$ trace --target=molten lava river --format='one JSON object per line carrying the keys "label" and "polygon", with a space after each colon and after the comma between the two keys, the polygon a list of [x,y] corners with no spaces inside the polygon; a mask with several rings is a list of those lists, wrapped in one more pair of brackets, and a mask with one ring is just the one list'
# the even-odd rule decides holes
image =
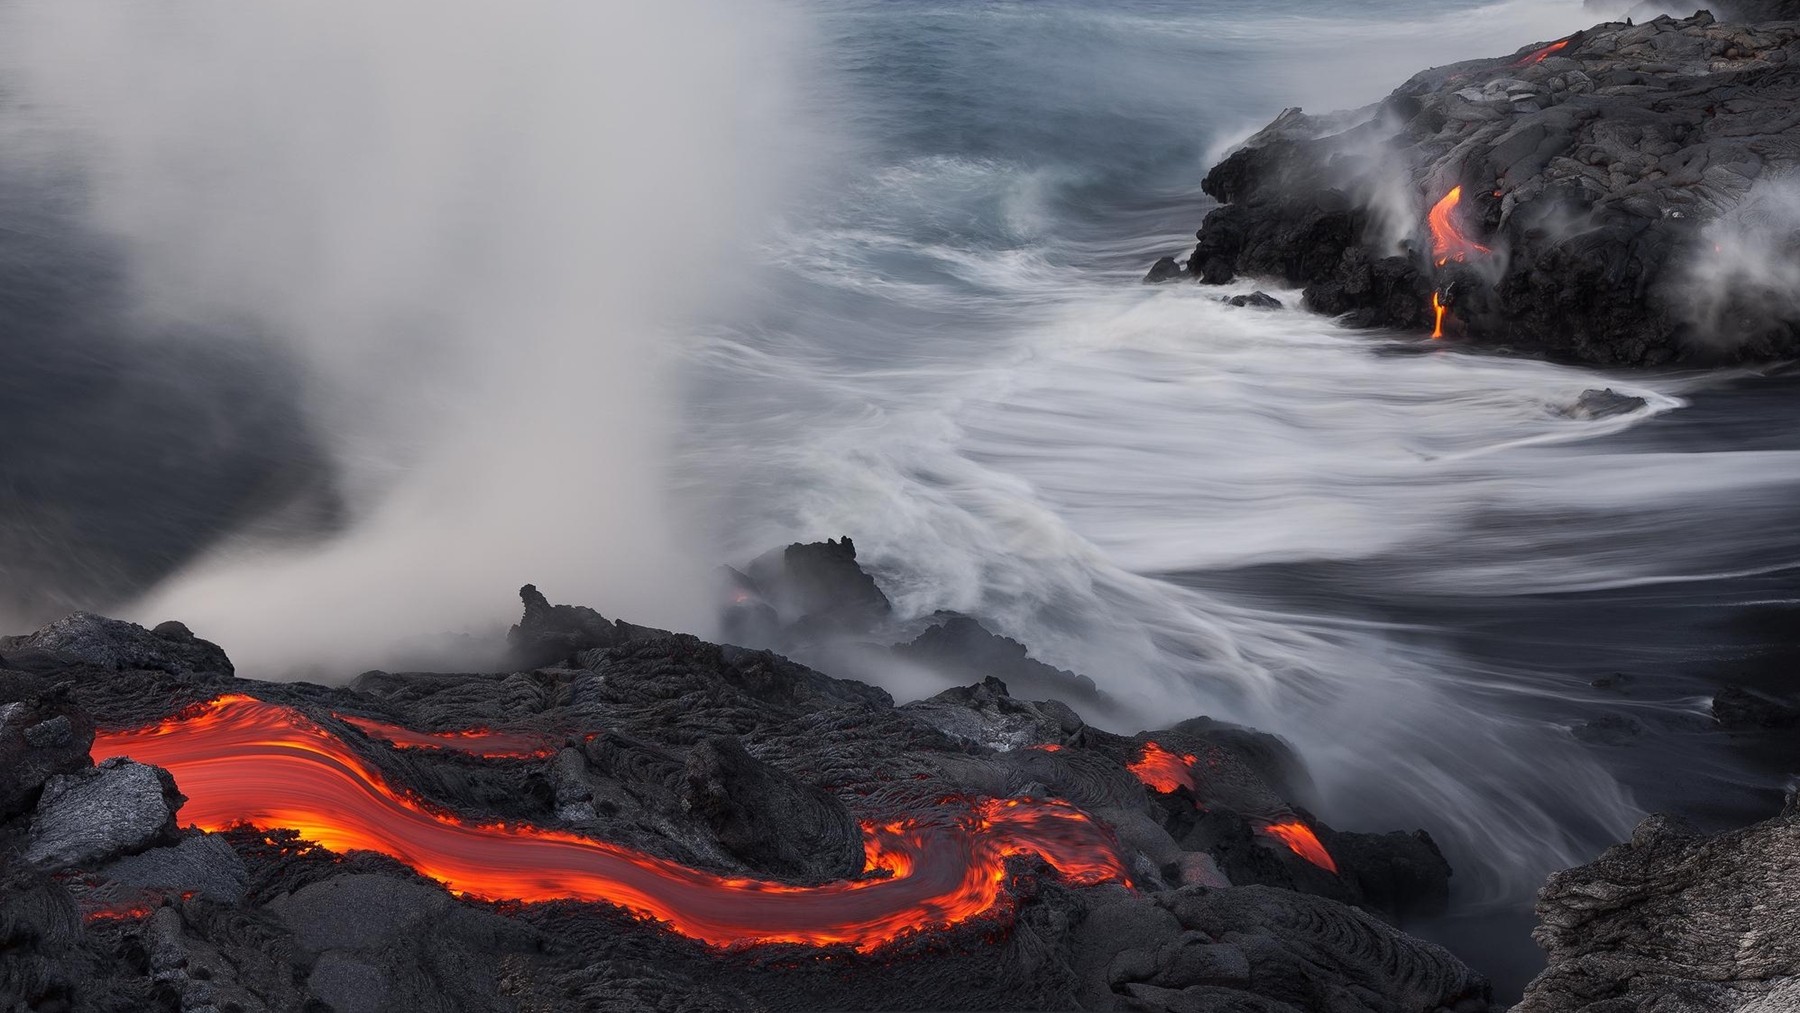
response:
{"label": "molten lava river", "polygon": [[576,834],[520,824],[475,823],[436,810],[393,786],[333,733],[293,708],[234,694],[207,702],[151,726],[97,734],[93,757],[124,756],[168,769],[188,801],[180,811],[181,821],[211,832],[243,824],[266,830],[287,828],[332,851],[370,850],[394,857],[460,895],[488,901],[601,901],[662,922],[674,932],[717,946],[781,942],[871,948],[922,928],[949,926],[999,908],[1009,900],[1003,888],[1008,857],[1038,855],[1066,879],[1079,885],[1129,881],[1110,832],[1067,803],[1053,800],[950,799],[919,818],[863,827],[867,878],[805,887],[715,874]]}

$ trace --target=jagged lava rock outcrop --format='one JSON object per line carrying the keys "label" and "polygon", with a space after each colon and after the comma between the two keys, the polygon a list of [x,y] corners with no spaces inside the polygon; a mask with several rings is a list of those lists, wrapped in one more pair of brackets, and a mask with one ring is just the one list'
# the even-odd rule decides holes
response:
{"label": "jagged lava rock outcrop", "polygon": [[[36,654],[29,669],[0,668],[0,702],[47,740],[157,721],[222,694],[280,705],[352,757],[332,769],[369,771],[431,812],[489,829],[525,824],[686,865],[692,877],[774,880],[795,891],[881,874],[864,867],[862,824],[926,816],[967,799],[1064,799],[1115,838],[1133,885],[1074,886],[1039,859],[1009,859],[999,886],[1010,900],[987,914],[943,926],[921,908],[922,930],[868,951],[792,944],[713,948],[604,902],[483,903],[454,895],[392,855],[360,850],[332,853],[279,826],[172,833],[167,815],[181,802],[159,770],[122,761],[52,774],[35,810],[0,820],[0,1009],[584,1009],[1109,1009],[1283,1013],[1465,1013],[1489,1008],[1486,980],[1440,948],[1413,938],[1371,912],[1398,915],[1441,894],[1449,869],[1414,835],[1340,835],[1297,810],[1298,758],[1274,737],[1202,719],[1128,738],[1091,727],[1067,704],[1014,700],[997,678],[905,708],[880,689],[812,670],[782,657],[611,621],[590,609],[555,605],[529,586],[511,644],[538,664],[505,674],[365,673],[348,688],[237,679],[215,659],[164,665],[156,652]],[[1207,756],[1193,791],[1153,792],[1129,768],[1153,737]],[[423,733],[476,729],[548,748],[500,755],[383,737],[394,726]],[[1256,830],[1275,812],[1309,822],[1338,858],[1334,875]],[[42,845],[111,806],[121,832],[50,855]],[[140,629],[88,616],[80,642],[134,640]],[[7,766],[0,781],[37,773]],[[1208,831],[1193,831],[1201,801]]]}
{"label": "jagged lava rock outcrop", "polygon": [[1513,1013],[1604,1013],[1651,1009],[1661,1013],[1716,1013],[1800,1010],[1800,819],[1800,797],[1790,796],[1781,815],[1751,827],[1710,836],[1696,834],[1665,817],[1652,817],[1639,826],[1630,841],[1608,850],[1592,864],[1553,875],[1539,896],[1536,939],[1548,954],[1550,967],[1534,981]]}
{"label": "jagged lava rock outcrop", "polygon": [[[1435,295],[1446,308],[1445,333],[1554,357],[1607,365],[1774,358],[1800,352],[1800,187],[1786,181],[1800,161],[1800,21],[1720,22],[1704,10],[1688,18],[1607,24],[1493,59],[1470,61],[1422,71],[1374,107],[1319,117],[1289,109],[1209,172],[1201,187],[1224,205],[1207,214],[1186,272],[1205,283],[1223,283],[1239,275],[1274,277],[1304,289],[1307,306],[1357,325],[1431,330]],[[1458,201],[1441,212],[1459,237],[1434,239],[1428,216],[1458,186]],[[1800,16],[1783,8],[1752,13]]]}

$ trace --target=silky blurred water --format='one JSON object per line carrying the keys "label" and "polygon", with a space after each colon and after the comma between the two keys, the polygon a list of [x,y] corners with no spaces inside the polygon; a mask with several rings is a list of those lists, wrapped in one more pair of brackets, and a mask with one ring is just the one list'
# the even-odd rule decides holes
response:
{"label": "silky blurred water", "polygon": [[[1300,747],[1318,780],[1318,815],[1345,829],[1427,828],[1452,857],[1459,907],[1485,914],[1438,930],[1512,989],[1534,964],[1523,912],[1547,871],[1589,859],[1653,805],[1754,814],[1774,782],[1736,766],[1699,733],[1696,644],[1733,608],[1768,597],[1800,561],[1800,455],[1787,402],[1745,393],[1753,374],[1612,374],[1430,345],[1421,335],[1350,332],[1297,309],[1297,291],[1275,312],[1225,306],[1217,289],[1137,284],[1153,258],[1183,251],[1209,204],[1197,182],[1221,151],[1290,104],[1318,111],[1370,103],[1425,66],[1533,46],[1592,22],[1577,2],[1300,4],[885,1],[812,7],[825,62],[812,113],[843,141],[749,270],[761,296],[692,352],[683,472],[690,495],[709,502],[727,552],[743,558],[785,541],[849,534],[903,613],[964,610],[1030,645],[1036,657],[1092,675],[1148,728],[1204,711],[1278,732]],[[1579,740],[1571,729],[1621,706],[1652,726],[1652,744],[1609,750]],[[1706,441],[1715,423],[1683,413],[1737,401],[1771,439]],[[1577,420],[1564,412],[1587,389],[1609,387],[1648,403],[1625,417]],[[1624,705],[1586,683],[1617,668],[1639,672],[1636,695]]]}

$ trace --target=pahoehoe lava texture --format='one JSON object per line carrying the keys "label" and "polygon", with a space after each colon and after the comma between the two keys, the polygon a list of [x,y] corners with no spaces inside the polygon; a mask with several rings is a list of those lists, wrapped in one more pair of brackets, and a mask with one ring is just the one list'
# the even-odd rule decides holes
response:
{"label": "pahoehoe lava texture", "polygon": [[[1724,23],[1703,11],[1685,19],[1609,23],[1509,55],[1421,71],[1375,107],[1320,117],[1289,109],[1207,173],[1201,187],[1223,205],[1206,215],[1185,274],[1205,283],[1224,283],[1240,275],[1271,277],[1304,288],[1307,306],[1357,325],[1432,330],[1435,294],[1447,308],[1446,334],[1599,365],[1779,358],[1800,351],[1800,307],[1789,285],[1770,280],[1800,262],[1792,176],[1800,157],[1800,19],[1800,4],[1746,4],[1746,22]],[[1468,242],[1433,251],[1427,213],[1458,186],[1460,203],[1447,211]],[[1166,282],[1182,275],[1167,258],[1145,280]]]}
{"label": "pahoehoe lava texture", "polygon": [[[1087,726],[1068,705],[1013,699],[998,679],[902,708],[881,690],[807,669],[782,657],[604,620],[588,609],[552,606],[531,590],[514,645],[539,661],[523,671],[489,674],[367,673],[346,689],[237,679],[220,651],[166,649],[160,635],[98,616],[76,616],[0,661],[7,748],[21,758],[1,775],[21,801],[1,827],[0,990],[10,1008],[365,1009],[722,1009],[893,1008],[1427,1011],[1487,1009],[1487,986],[1477,973],[1369,912],[1398,916],[1414,903],[1368,890],[1397,863],[1417,863],[1426,896],[1443,887],[1442,858],[1312,826],[1341,867],[1335,877],[1255,829],[1275,810],[1302,819],[1298,762],[1277,739],[1206,721],[1124,738]],[[136,817],[80,854],[38,863],[31,848],[59,825],[68,786],[107,783],[72,744],[98,724],[96,758],[120,751],[165,763],[183,795],[179,837]],[[1158,740],[1231,757],[1225,782],[1154,792],[1127,768]],[[363,837],[342,830],[346,786],[381,807]],[[572,884],[563,861],[572,855],[603,874]],[[627,875],[656,903],[616,893],[609,877]],[[453,837],[460,869],[418,829]],[[966,911],[914,899],[974,895]],[[179,802],[152,776],[143,800]],[[484,735],[511,747],[484,754]],[[1210,832],[1192,830],[1202,804]],[[234,763],[257,754],[274,766]]]}

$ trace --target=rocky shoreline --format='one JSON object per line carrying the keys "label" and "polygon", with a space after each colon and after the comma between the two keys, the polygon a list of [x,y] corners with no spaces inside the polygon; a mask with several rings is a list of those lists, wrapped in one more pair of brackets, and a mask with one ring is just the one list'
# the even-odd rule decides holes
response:
{"label": "rocky shoreline", "polygon": [[1373,107],[1317,117],[1290,108],[1210,170],[1201,188],[1221,205],[1207,214],[1186,263],[1165,257],[1145,281],[1268,279],[1305,290],[1305,306],[1359,327],[1398,328],[1577,362],[1636,366],[1774,359],[1800,352],[1800,180],[1800,119],[1800,4],[1770,3],[1746,7],[1741,21],[1721,21],[1705,10],[1688,17],[1607,23],[1507,55],[1424,70]]}
{"label": "rocky shoreline", "polygon": [[[1451,870],[1425,833],[1339,833],[1306,814],[1306,770],[1278,738],[1199,717],[1128,737],[1090,727],[1068,703],[1018,698],[995,676],[900,707],[881,689],[817,672],[776,655],[614,621],[523,589],[524,616],[509,638],[520,670],[482,674],[368,672],[345,688],[238,678],[224,652],[174,622],[150,629],[83,613],[0,643],[0,1009],[335,1009],[1083,1009],[1468,1013],[1493,1008],[1486,979],[1439,947],[1405,934],[1407,921],[1444,910]],[[164,769],[111,753],[178,734],[225,736],[218,721],[237,708],[341,751],[331,770],[361,772],[364,793],[398,785],[401,818],[483,834],[482,848],[548,835],[677,873],[690,888],[839,892],[859,880],[933,876],[929,853],[892,866],[879,857],[882,828],[929,824],[943,813],[1043,806],[1098,833],[1116,876],[1073,874],[1065,832],[996,864],[993,903],[960,917],[928,904],[874,945],[696,939],[683,919],[659,920],[609,894],[521,902],[467,887],[426,844],[331,850],[282,825],[225,825],[205,763]],[[1553,878],[1539,906],[1551,964],[1522,1009],[1612,1011],[1611,998],[1662,980],[1710,1000],[1785,996],[1800,959],[1783,913],[1749,894],[1794,870],[1793,811],[1766,826],[1711,840],[1675,836],[1658,822],[1592,866]],[[780,635],[805,639],[824,627],[878,629],[888,607],[845,541],[787,548],[742,573],[730,606]],[[1092,683],[1033,661],[966,618],[951,617],[897,650],[1098,694]],[[1722,940],[1765,939],[1754,960],[1734,964]],[[273,774],[243,796],[257,806],[283,790]],[[335,833],[329,807],[311,837]]]}

